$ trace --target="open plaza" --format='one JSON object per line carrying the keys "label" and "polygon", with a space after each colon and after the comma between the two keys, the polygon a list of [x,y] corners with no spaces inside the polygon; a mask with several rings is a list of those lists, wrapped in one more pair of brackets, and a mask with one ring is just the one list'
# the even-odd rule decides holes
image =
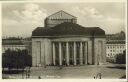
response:
{"label": "open plaza", "polygon": [[69,67],[64,66],[60,67],[56,66],[46,66],[46,68],[42,67],[34,67],[30,68],[30,74],[29,72],[30,76],[29,77],[25,75],[27,74],[24,71],[24,74],[21,73],[17,74],[3,74],[3,78],[18,79],[24,79],[22,78],[27,79],[79,79],[77,78],[82,79],[100,79],[98,76],[97,78],[97,74],[101,73],[101,80],[102,79],[125,79],[126,71],[125,65],[123,63],[122,65],[116,64],[110,64],[106,65],[102,65],[98,66],[93,65],[81,66],[67,66]]}

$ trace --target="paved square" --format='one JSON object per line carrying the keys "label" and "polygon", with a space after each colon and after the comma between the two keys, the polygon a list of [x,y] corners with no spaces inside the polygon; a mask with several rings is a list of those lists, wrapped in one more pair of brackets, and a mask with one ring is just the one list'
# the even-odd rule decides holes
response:
{"label": "paved square", "polygon": [[[39,79],[39,77],[42,79],[94,79],[95,76],[99,73],[101,73],[101,79],[120,79],[126,75],[125,65],[111,64],[107,65],[103,65],[99,66],[94,65],[80,66],[72,66],[66,67],[64,66],[60,68],[61,67],[55,66],[47,66],[46,68],[42,67],[33,67],[31,68],[30,77],[29,79]],[[24,73],[23,77],[22,74],[10,74],[12,75],[2,74],[7,77],[8,76],[10,78],[17,78],[15,79],[19,78],[22,79],[22,78],[26,79],[26,75]]]}
{"label": "paved square", "polygon": [[125,76],[125,68],[122,69],[122,67],[126,67],[123,65],[124,66],[116,65],[112,65],[100,66],[88,65],[86,66],[82,66],[78,67],[80,66],[70,67],[62,67],[62,69],[59,67],[50,67],[50,66],[45,68],[39,67],[41,68],[36,69],[38,68],[32,68],[31,70],[31,74],[29,75],[36,77],[41,76],[41,78],[61,78],[66,79],[71,78],[78,79],[76,78],[87,79],[93,79],[95,75],[96,76],[99,73],[101,73],[101,77],[104,79],[118,79],[124,76]]}

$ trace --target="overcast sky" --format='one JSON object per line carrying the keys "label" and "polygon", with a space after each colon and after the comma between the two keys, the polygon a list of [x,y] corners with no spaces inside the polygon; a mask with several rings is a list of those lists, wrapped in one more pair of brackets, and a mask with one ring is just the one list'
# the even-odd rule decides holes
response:
{"label": "overcast sky", "polygon": [[77,23],[83,26],[88,27],[99,27],[105,30],[106,34],[110,34],[120,32],[121,30],[125,30],[126,26],[125,25],[125,7],[124,3],[116,2],[113,3],[111,2],[101,3],[4,3],[2,6],[2,32],[3,36],[23,36],[21,37],[31,36],[32,31],[36,28],[39,27],[43,27],[44,25],[44,19],[48,16],[54,13],[60,11],[58,10],[63,10],[72,15],[76,16],[78,21]]}

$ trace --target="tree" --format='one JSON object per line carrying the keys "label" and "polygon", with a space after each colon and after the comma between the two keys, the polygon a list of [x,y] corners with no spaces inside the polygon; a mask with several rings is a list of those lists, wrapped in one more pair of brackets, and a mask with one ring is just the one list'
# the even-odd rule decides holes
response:
{"label": "tree", "polygon": [[6,52],[5,50],[5,52],[2,56],[2,66],[3,68],[7,68],[12,69],[13,68],[18,69],[21,68],[19,69],[24,69],[25,67],[33,65],[32,64],[32,59],[31,55],[28,55],[28,51],[26,50],[18,50],[16,51],[8,49]]}
{"label": "tree", "polygon": [[121,64],[126,64],[126,51],[122,51],[124,52],[119,54],[116,56],[116,63]]}

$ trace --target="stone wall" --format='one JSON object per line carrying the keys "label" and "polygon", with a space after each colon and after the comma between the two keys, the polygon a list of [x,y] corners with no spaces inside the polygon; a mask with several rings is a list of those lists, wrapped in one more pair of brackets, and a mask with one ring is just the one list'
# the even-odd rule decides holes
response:
{"label": "stone wall", "polygon": [[92,41],[90,39],[88,42],[88,62],[87,60],[88,64],[93,64],[92,59],[93,61],[92,56]]}
{"label": "stone wall", "polygon": [[106,42],[105,38],[95,38],[94,41],[94,51],[95,63],[94,62],[95,65],[104,64],[106,61],[106,50],[105,43],[106,45],[105,40]]}
{"label": "stone wall", "polygon": [[[43,38],[33,38],[32,41],[32,65],[35,66],[42,66],[52,64],[52,58],[51,45],[51,41],[49,39]],[[39,44],[40,41],[40,46]]]}

